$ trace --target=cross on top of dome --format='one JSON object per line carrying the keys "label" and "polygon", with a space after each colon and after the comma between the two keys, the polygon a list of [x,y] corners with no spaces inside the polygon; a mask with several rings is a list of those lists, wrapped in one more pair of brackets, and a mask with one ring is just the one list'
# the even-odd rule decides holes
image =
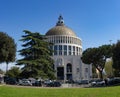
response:
{"label": "cross on top of dome", "polygon": [[64,26],[64,21],[62,15],[60,15],[58,19],[58,21],[56,25],[57,26]]}

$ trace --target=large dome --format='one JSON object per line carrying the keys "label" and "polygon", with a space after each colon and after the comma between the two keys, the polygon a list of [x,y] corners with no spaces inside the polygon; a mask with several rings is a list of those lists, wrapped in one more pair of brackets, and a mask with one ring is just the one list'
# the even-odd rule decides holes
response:
{"label": "large dome", "polygon": [[76,34],[69,28],[64,25],[64,22],[62,17],[61,15],[58,19],[58,21],[55,27],[51,28],[46,34],[47,36],[52,35],[62,35],[75,36],[76,38]]}
{"label": "large dome", "polygon": [[76,36],[74,32],[72,30],[65,26],[56,26],[52,28],[45,34],[48,35],[65,35],[72,36]]}

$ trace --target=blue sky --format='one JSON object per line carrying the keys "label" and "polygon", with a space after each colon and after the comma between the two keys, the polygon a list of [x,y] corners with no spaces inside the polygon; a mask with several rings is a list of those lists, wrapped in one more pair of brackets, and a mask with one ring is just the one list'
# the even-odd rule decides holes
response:
{"label": "blue sky", "polygon": [[[23,34],[24,36],[23,30],[29,30],[33,32],[40,32],[41,34],[45,34],[50,28],[54,27],[57,21],[59,15],[62,14],[63,17],[65,22],[66,26],[70,27],[77,35],[79,37],[82,39],[83,50],[90,47],[97,47],[104,44],[110,44],[109,40],[112,40],[112,43],[116,43],[120,38],[120,0],[0,0],[0,31],[6,32],[9,35],[14,38],[16,43],[17,43],[17,50],[21,50],[21,45],[22,43],[18,40],[20,39]],[[17,59],[21,58],[20,57],[17,53]],[[3,68],[2,65],[1,68]]]}

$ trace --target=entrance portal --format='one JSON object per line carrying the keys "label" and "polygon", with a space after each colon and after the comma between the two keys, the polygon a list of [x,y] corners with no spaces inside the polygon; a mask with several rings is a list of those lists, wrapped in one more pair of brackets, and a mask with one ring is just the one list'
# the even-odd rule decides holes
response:
{"label": "entrance portal", "polygon": [[60,80],[64,80],[64,67],[57,67],[57,79]]}

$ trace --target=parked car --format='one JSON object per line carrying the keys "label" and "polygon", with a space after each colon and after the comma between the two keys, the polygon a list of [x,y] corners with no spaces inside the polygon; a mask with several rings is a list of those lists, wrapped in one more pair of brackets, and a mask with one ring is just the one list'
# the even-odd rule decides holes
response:
{"label": "parked car", "polygon": [[114,85],[120,85],[120,78],[110,78],[108,81],[108,85],[111,85],[109,86]]}
{"label": "parked car", "polygon": [[60,87],[61,85],[62,84],[58,81],[54,81],[53,83],[53,87]]}
{"label": "parked car", "polygon": [[43,82],[45,86],[46,86],[51,83],[52,83],[52,80],[44,80],[44,82]]}
{"label": "parked car", "polygon": [[83,84],[89,84],[89,81],[87,80],[82,80],[81,81],[80,80],[78,84],[80,85]]}
{"label": "parked car", "polygon": [[32,84],[29,80],[25,79],[21,80],[20,80],[18,84],[18,85],[27,86],[32,86]]}
{"label": "parked car", "polygon": [[6,84],[15,85],[17,84],[17,82],[15,78],[8,77],[4,77],[4,81]]}
{"label": "parked car", "polygon": [[42,86],[42,82],[40,81],[35,81],[35,82],[31,84],[34,86]]}
{"label": "parked car", "polygon": [[61,85],[62,84],[58,81],[53,81],[49,83],[45,86],[50,87],[60,87]]}
{"label": "parked car", "polygon": [[67,81],[64,83],[72,84],[76,82],[73,80],[65,80]]}
{"label": "parked car", "polygon": [[91,82],[91,86],[104,86],[105,85],[105,81],[100,79],[96,80],[95,80]]}

